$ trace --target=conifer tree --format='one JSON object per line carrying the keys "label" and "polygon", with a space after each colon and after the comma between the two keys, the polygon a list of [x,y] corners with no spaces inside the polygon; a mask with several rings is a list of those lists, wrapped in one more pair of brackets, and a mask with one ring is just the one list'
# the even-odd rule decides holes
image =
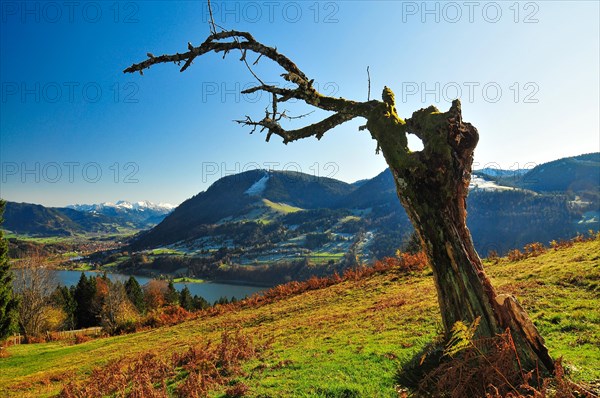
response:
{"label": "conifer tree", "polygon": [[[13,278],[8,261],[8,246],[6,241],[4,238],[2,229],[0,229],[0,341],[1,341],[8,337],[13,330],[15,324],[16,310],[18,303],[13,293],[12,282]],[[3,220],[3,216],[6,203],[5,201],[0,200],[0,226]]]}
{"label": "conifer tree", "polygon": [[140,313],[144,313],[146,309],[144,297],[144,294],[138,281],[134,276],[130,276],[130,277],[125,284],[125,289],[128,297],[131,302],[137,309]]}
{"label": "conifer tree", "polygon": [[180,306],[186,310],[191,311],[194,309],[194,301],[189,289],[187,286],[184,286],[179,295],[179,302]]}
{"label": "conifer tree", "polygon": [[94,302],[96,294],[96,279],[92,277],[89,278],[82,272],[81,276],[75,289],[74,297],[77,304],[75,314],[78,328],[83,328],[97,325],[98,321],[94,307]]}
{"label": "conifer tree", "polygon": [[169,280],[168,286],[167,288],[167,292],[165,296],[165,300],[168,305],[177,305],[179,302],[179,294],[175,288],[172,280]]}

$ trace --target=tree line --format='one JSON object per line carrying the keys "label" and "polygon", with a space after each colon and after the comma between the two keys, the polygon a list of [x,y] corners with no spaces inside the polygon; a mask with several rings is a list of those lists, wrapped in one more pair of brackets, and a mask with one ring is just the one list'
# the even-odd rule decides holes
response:
{"label": "tree line", "polygon": [[[44,264],[44,257],[40,252],[36,252],[21,261],[21,267],[17,272],[13,272],[8,261],[8,246],[0,228],[0,343],[14,333],[22,333],[26,342],[37,341],[52,332],[100,326],[109,334],[132,331],[147,324],[156,325],[156,317],[166,313],[170,316],[174,314],[180,317],[188,316],[191,312],[207,308],[212,305],[201,296],[192,295],[187,285],[180,291],[176,290],[172,280],[152,280],[142,287],[133,275],[127,281],[111,280],[106,274],[86,276],[83,271],[77,284],[70,287],[57,284],[52,273]],[[213,305],[226,304],[237,300],[221,297]],[[0,200],[0,224],[6,202]]]}
{"label": "tree line", "polygon": [[[53,331],[70,330],[101,326],[107,334],[113,334],[134,331],[144,322],[144,318],[150,317],[166,308],[175,307],[191,312],[208,308],[211,304],[201,296],[192,295],[187,285],[181,291],[177,291],[172,280],[154,279],[142,286],[133,275],[125,281],[112,280],[105,274],[87,276],[82,272],[77,284],[69,287],[55,284],[52,280],[51,273],[46,269],[39,266],[39,260],[32,260],[35,265],[18,271],[14,283],[14,293],[18,301],[16,321],[18,331],[24,335],[25,341],[33,341]],[[225,304],[230,302],[229,298],[223,297],[212,304]]]}

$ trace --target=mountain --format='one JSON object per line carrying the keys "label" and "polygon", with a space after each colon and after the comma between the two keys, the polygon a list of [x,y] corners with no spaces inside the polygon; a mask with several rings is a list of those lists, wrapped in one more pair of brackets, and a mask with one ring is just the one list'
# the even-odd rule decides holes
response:
{"label": "mountain", "polygon": [[355,188],[351,185],[337,180],[288,171],[251,170],[240,174],[228,176],[218,180],[205,191],[185,201],[178,207],[157,226],[143,235],[133,246],[137,248],[165,245],[188,239],[193,239],[203,236],[213,224],[230,222],[238,218],[250,215],[250,219],[260,219],[265,213],[278,212],[277,203],[285,203],[279,210],[284,213],[291,208],[298,209],[311,209],[332,207]]}
{"label": "mountain", "polygon": [[105,202],[98,204],[79,204],[69,205],[65,207],[81,211],[96,212],[101,212],[107,209],[126,210],[133,210],[141,212],[148,211],[154,211],[166,214],[173,210],[176,206],[165,203],[154,204],[153,202],[145,201],[132,202],[120,200],[113,204],[112,202]]}
{"label": "mountain", "polygon": [[62,208],[47,207],[37,204],[7,202],[2,228],[17,234],[45,237],[56,236],[70,236],[82,234],[114,234],[126,229],[133,230],[153,227],[162,221],[166,215],[172,211],[174,206],[166,204],[154,204],[148,201],[131,203],[124,201],[120,201],[114,204],[108,202],[99,204],[87,205],[72,205]]}
{"label": "mountain", "polygon": [[[178,254],[167,258],[149,258],[132,263],[139,265],[143,261],[148,270],[155,266],[162,271],[184,269],[197,276],[216,279],[227,277],[222,273],[231,267],[264,266],[278,266],[291,267],[288,275],[299,275],[292,268],[301,264],[328,267],[330,271],[339,265],[351,266],[357,258],[367,261],[395,254],[396,249],[414,244],[411,223],[398,200],[391,172],[387,170],[369,180],[354,184],[298,173],[254,170],[220,179],[206,190],[184,202],[154,228],[139,235],[130,248],[134,251],[146,251],[157,248],[167,248]],[[600,228],[600,201],[590,197],[582,198],[569,190],[548,192],[514,186],[506,181],[506,173],[497,173],[494,181],[487,173],[475,174],[468,199],[468,224],[478,251],[485,257],[491,250],[502,254],[536,240],[548,245],[551,240],[569,239],[577,234]],[[571,175],[573,162],[568,159],[553,166],[553,174],[562,179],[569,178],[572,182],[569,186],[584,186],[588,174]],[[593,173],[593,165],[589,167],[590,160],[584,157],[587,166]]]}
{"label": "mountain", "polygon": [[50,208],[35,204],[7,202],[2,228],[14,233],[37,236],[70,236],[78,234],[93,233],[114,233],[118,232],[118,224],[116,220],[101,214],[87,213],[67,208]]}
{"label": "mountain", "polygon": [[571,192],[586,195],[597,196],[600,189],[600,152],[599,152],[564,158],[539,165],[530,170],[521,176],[503,176],[498,178],[498,182],[503,184],[521,188],[528,189],[538,192]]}
{"label": "mountain", "polygon": [[343,207],[360,209],[370,208],[384,205],[387,206],[391,204],[400,210],[401,206],[399,203],[393,177],[389,169],[387,169],[373,178],[364,182],[338,204],[339,207]]}
{"label": "mountain", "polygon": [[91,214],[98,214],[110,217],[116,220],[121,226],[137,229],[151,228],[161,222],[175,207],[174,205],[161,203],[157,204],[147,201],[132,202],[124,201],[117,201],[116,203],[106,202],[98,204],[76,204],[67,206],[67,208]]}
{"label": "mountain", "polygon": [[[207,269],[218,264],[247,265],[299,262],[318,264],[335,264],[354,261],[357,257],[366,261],[394,254],[395,250],[412,242],[412,226],[399,202],[391,173],[388,169],[371,179],[349,184],[341,181],[294,172],[254,170],[221,178],[206,190],[187,200],[172,211],[172,206],[147,202],[120,202],[89,205],[73,205],[68,208],[47,208],[43,206],[9,203],[4,228],[17,233],[45,236],[90,233],[113,233],[119,230],[152,228],[139,234],[130,248],[137,251],[168,247],[192,262],[184,266],[174,260],[168,265],[169,269]],[[476,248],[483,256],[493,249],[501,254],[530,242],[569,238],[590,229],[600,229],[600,162],[600,154],[589,154],[554,161],[528,171],[520,177],[499,172],[492,178],[489,173],[478,172],[474,174],[468,199],[468,225],[471,230]]]}
{"label": "mountain", "polygon": [[519,176],[527,173],[530,169],[524,169],[506,170],[498,168],[490,167],[484,167],[486,168],[474,170],[473,173],[475,175],[481,176],[485,178],[488,177],[495,178],[500,177],[504,177]]}

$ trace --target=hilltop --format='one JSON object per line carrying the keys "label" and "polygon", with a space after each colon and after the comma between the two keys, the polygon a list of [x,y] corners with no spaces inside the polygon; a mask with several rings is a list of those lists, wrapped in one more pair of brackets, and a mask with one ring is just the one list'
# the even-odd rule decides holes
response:
{"label": "hilltop", "polygon": [[[194,346],[219,342],[223,331],[237,331],[261,344],[270,342],[260,356],[241,362],[242,372],[234,379],[250,388],[247,396],[294,396],[349,397],[368,396],[395,397],[396,371],[434,338],[440,329],[440,320],[431,273],[427,270],[406,274],[393,270],[295,295],[264,305],[244,307],[205,316],[173,326],[73,345],[61,342],[9,347],[11,356],[0,360],[0,392],[19,397],[55,394],[69,379],[84,380],[92,369],[125,355],[132,359],[142,353],[154,353],[143,358],[165,360]],[[505,258],[486,262],[485,266],[499,292],[515,294],[527,310],[545,338],[552,356],[562,357],[574,380],[592,382],[600,380],[600,317],[597,306],[600,289],[600,238],[557,250],[549,249],[542,255],[512,262]],[[171,380],[180,380],[186,376],[180,368]],[[223,390],[213,395],[222,397]]]}
{"label": "hilltop", "polygon": [[[329,275],[355,266],[357,262],[371,263],[386,256],[392,256],[398,248],[409,251],[413,228],[397,197],[396,188],[390,171],[386,170],[373,178],[353,184],[307,174],[269,170],[252,170],[221,178],[206,190],[185,201],[155,227],[134,237],[129,247],[119,254],[123,260],[117,265],[122,272],[148,275],[177,272],[182,275],[214,281],[233,281],[270,286],[290,280],[302,280],[313,275]],[[598,153],[560,160],[534,169],[515,172],[487,168],[474,173],[470,194],[467,199],[467,224],[472,234],[475,247],[483,256],[492,253],[505,254],[532,241],[548,244],[552,239],[567,239],[600,227],[600,198],[593,195],[600,186],[593,184],[594,175],[600,173],[600,163],[595,161]],[[556,191],[536,190],[538,186],[524,186],[524,182],[538,181],[536,175],[542,169],[563,183]],[[169,254],[155,256],[156,250],[166,250]],[[577,165],[579,172],[573,173],[573,165]]]}
{"label": "hilltop", "polygon": [[[141,275],[168,274],[175,277],[183,276],[214,281],[231,281],[270,286],[290,280],[302,280],[313,275],[329,275],[355,266],[357,262],[371,263],[376,259],[394,255],[397,249],[411,250],[413,228],[397,197],[396,188],[390,171],[386,170],[371,179],[351,184],[333,179],[289,171],[265,170],[251,170],[221,178],[204,191],[187,200],[177,207],[146,202],[120,202],[91,205],[74,205],[69,208],[46,208],[38,205],[7,203],[4,228],[15,234],[12,246],[26,247],[20,240],[42,239],[49,237],[111,239],[116,243],[107,251],[88,256],[88,251],[75,249],[83,254],[76,267],[116,267],[120,272]],[[476,249],[484,256],[494,252],[502,255],[533,241],[547,244],[553,239],[569,239],[580,233],[600,229],[600,153],[561,159],[532,169],[515,171],[486,168],[474,171],[467,203],[468,214],[467,221]]]}
{"label": "hilltop", "polygon": [[92,235],[105,235],[136,231],[153,227],[159,223],[173,210],[174,206],[167,204],[156,204],[146,201],[132,203],[125,201],[119,201],[114,204],[109,202],[89,205],[70,205],[66,207],[47,207],[37,204],[9,202],[8,200],[4,216],[3,228],[16,235],[35,237],[70,237]]}

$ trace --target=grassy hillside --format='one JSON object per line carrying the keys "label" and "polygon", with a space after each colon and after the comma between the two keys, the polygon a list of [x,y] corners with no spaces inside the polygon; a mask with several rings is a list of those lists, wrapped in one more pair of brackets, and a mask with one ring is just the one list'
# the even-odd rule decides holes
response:
{"label": "grassy hillside", "polygon": [[[258,357],[243,362],[244,375],[236,377],[250,388],[248,396],[396,397],[394,376],[401,365],[405,363],[440,331],[440,320],[431,274],[427,271],[405,275],[393,270],[356,281],[346,281],[328,288],[311,291],[263,306],[193,320],[174,326],[74,345],[52,343],[9,347],[10,357],[0,359],[0,394],[18,397],[51,395],[57,393],[67,380],[86,378],[94,367],[104,365],[110,360],[149,351],[165,358],[207,341],[217,342],[224,330],[240,330],[260,343],[271,341],[269,348]],[[533,318],[554,357],[563,356],[573,379],[591,382],[600,380],[600,314],[597,307],[600,294],[600,239],[577,244],[569,248],[548,251],[542,255],[516,262],[501,259],[496,263],[486,262],[488,272],[499,291],[515,294]],[[215,391],[214,396],[223,396],[223,390]]]}

